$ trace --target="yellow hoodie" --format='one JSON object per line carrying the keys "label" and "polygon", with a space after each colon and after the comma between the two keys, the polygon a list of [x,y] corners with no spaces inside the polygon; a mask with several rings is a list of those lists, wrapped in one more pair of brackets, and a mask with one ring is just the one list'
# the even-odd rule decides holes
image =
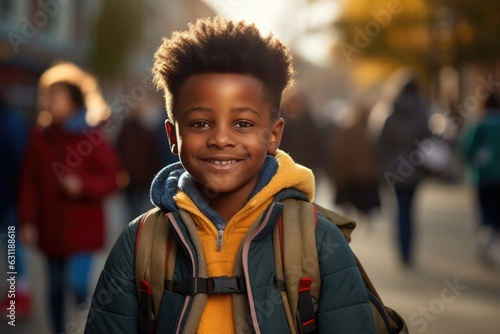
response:
{"label": "yellow hoodie", "polygon": [[[190,213],[196,225],[196,228],[205,257],[209,277],[218,276],[232,276],[238,250],[244,236],[260,213],[266,209],[277,193],[286,188],[294,188],[302,192],[312,201],[314,197],[314,177],[311,170],[295,163],[289,155],[279,149],[275,156],[279,165],[276,173],[268,184],[249,200],[243,208],[228,221],[224,230],[223,246],[221,250],[216,250],[216,245],[218,234],[217,228],[198,208],[194,202],[183,192],[179,190],[174,199],[178,207]],[[233,317],[232,294],[209,295],[207,304],[203,312],[197,332],[205,334],[210,333],[218,334],[235,333]]]}

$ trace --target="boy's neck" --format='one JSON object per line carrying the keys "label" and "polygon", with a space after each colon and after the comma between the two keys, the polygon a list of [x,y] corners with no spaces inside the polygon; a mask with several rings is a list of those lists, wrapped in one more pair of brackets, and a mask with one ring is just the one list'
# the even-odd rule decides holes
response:
{"label": "boy's neck", "polygon": [[244,205],[240,205],[236,203],[217,203],[217,206],[216,204],[211,202],[210,205],[222,218],[227,223],[236,213],[242,209]]}
{"label": "boy's neck", "polygon": [[232,194],[221,193],[213,198],[208,198],[206,199],[211,208],[218,214],[223,218],[226,223],[239,211],[245,206],[248,197],[239,196]]}

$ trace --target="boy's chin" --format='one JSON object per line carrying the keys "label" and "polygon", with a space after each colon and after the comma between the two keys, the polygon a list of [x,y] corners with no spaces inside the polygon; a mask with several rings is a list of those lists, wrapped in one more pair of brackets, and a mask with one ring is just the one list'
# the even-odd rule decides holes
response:
{"label": "boy's chin", "polygon": [[214,184],[207,184],[209,185],[200,186],[199,184],[198,188],[202,193],[206,197],[211,199],[216,197],[221,194],[227,193],[231,191],[227,185],[225,186],[218,186]]}
{"label": "boy's chin", "polygon": [[206,197],[210,199],[216,198],[219,195],[229,194],[233,192],[237,189],[231,182],[213,182],[201,183],[197,182],[197,187],[200,192]]}

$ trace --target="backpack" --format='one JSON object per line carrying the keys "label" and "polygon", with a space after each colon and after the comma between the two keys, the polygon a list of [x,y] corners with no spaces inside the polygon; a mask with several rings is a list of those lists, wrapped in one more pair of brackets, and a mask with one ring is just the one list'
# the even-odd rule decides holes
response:
{"label": "backpack", "polygon": [[[273,244],[276,272],[276,283],[280,293],[291,333],[309,334],[317,332],[315,313],[316,306],[320,299],[321,279],[316,247],[310,247],[311,244],[315,245],[315,231],[319,213],[338,227],[349,243],[351,239],[351,234],[356,226],[355,222],[339,214],[324,208],[314,203],[293,199],[283,200],[284,209],[273,231]],[[173,276],[177,246],[163,212],[156,208],[146,213],[141,220],[135,246],[135,280],[140,308],[138,316],[138,333],[155,333],[159,308],[164,288],[172,290],[175,283]],[[404,320],[398,313],[384,304],[357,257],[354,255],[365,285],[369,294],[369,301],[378,334],[405,334],[409,333]],[[223,278],[225,280],[232,279],[232,285],[226,282],[225,284],[235,290],[240,286],[239,277]],[[202,278],[205,287],[208,280],[214,282],[221,278],[216,277],[206,279]]]}

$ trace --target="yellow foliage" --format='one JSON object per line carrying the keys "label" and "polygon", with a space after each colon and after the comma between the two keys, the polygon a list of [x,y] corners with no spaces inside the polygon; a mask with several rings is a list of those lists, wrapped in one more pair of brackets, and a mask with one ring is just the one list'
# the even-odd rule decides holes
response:
{"label": "yellow foliage", "polygon": [[353,79],[356,84],[360,87],[368,87],[380,84],[384,82],[387,78],[395,69],[399,67],[399,64],[386,60],[378,59],[370,59],[368,60],[358,61],[353,68]]}
{"label": "yellow foliage", "polygon": [[378,11],[382,9],[387,9],[393,7],[397,7],[401,6],[403,9],[402,14],[406,16],[411,16],[416,19],[422,19],[433,13],[428,1],[422,0],[351,0],[344,2],[343,13],[344,18],[349,21],[358,22],[373,19],[371,15],[371,11]]}

